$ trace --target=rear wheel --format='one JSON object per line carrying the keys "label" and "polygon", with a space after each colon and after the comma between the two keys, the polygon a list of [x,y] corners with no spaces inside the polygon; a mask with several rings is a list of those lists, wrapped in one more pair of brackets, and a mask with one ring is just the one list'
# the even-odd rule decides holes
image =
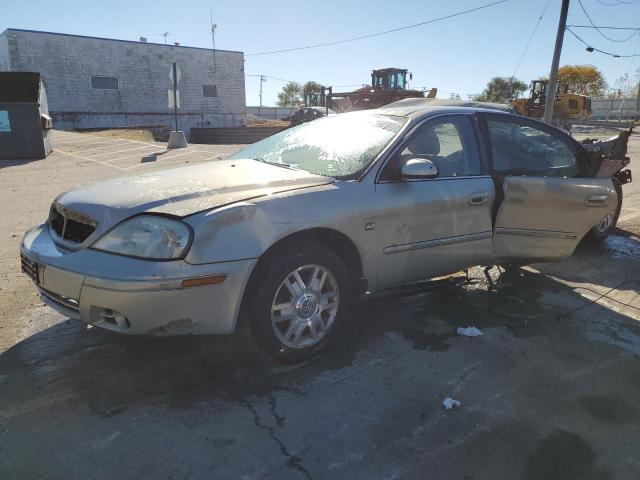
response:
{"label": "rear wheel", "polygon": [[335,338],[346,322],[346,315],[350,300],[350,288],[347,271],[339,257],[330,250],[319,245],[306,242],[278,252],[263,266],[250,310],[251,314],[250,323],[252,333],[264,350],[272,356],[285,361],[299,361],[310,357],[323,348]]}
{"label": "rear wheel", "polygon": [[588,232],[586,237],[589,242],[602,242],[613,230],[616,226],[621,210],[623,198],[622,186],[619,180],[613,177],[614,186],[617,194],[618,200],[615,210],[607,213],[601,221]]}

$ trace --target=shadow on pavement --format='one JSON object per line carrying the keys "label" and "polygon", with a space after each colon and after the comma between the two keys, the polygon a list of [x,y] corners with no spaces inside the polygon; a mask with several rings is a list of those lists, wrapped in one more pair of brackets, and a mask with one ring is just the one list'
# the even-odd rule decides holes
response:
{"label": "shadow on pavement", "polygon": [[[481,328],[503,327],[516,336],[542,336],[546,327],[575,318],[588,310],[591,316],[622,325],[640,336],[640,325],[637,320],[590,301],[571,288],[543,274],[518,269],[501,275],[495,291],[490,290],[480,271],[470,284],[407,297],[373,300],[356,305],[348,334],[317,359],[294,366],[283,366],[257,351],[246,335],[239,333],[232,336],[159,337],[129,337],[94,328],[88,330],[80,321],[70,320],[58,324],[28,338],[0,355],[0,374],[24,385],[13,393],[62,389],[84,398],[93,412],[106,415],[114,408],[125,408],[131,402],[159,401],[172,405],[181,405],[201,395],[233,398],[283,388],[283,381],[297,383],[301,378],[352,366],[358,354],[374,351],[387,332],[399,333],[414,349],[441,352],[449,351],[457,327],[474,326]],[[0,404],[18,402],[20,395],[10,395]],[[15,376],[28,373],[27,382]]]}

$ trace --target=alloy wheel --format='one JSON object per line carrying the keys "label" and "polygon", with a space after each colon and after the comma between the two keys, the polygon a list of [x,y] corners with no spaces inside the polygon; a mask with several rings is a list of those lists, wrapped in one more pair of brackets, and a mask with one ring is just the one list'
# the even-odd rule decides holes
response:
{"label": "alloy wheel", "polygon": [[305,265],[295,269],[287,275],[276,291],[272,302],[271,313],[272,328],[280,342],[289,348],[298,349],[306,348],[314,345],[324,338],[334,324],[338,309],[339,301],[339,294],[338,285],[334,276],[329,270],[320,265]]}

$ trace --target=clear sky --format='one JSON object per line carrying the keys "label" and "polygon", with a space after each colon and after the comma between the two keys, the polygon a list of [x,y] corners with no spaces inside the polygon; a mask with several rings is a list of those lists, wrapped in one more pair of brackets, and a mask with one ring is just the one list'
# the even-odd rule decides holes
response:
{"label": "clear sky", "polygon": [[[416,23],[486,4],[493,0],[459,0],[455,1],[417,0],[389,1],[368,0],[278,1],[256,0],[217,1],[117,0],[104,1],[86,0],[30,0],[26,1],[0,0],[0,32],[7,28],[19,28],[132,40],[146,36],[150,42],[163,43],[162,32],[170,32],[168,41],[190,46],[211,47],[210,10],[214,11],[214,21],[217,25],[216,48],[252,53],[308,45],[368,34]],[[511,0],[505,3],[444,21],[347,44],[275,55],[245,57],[245,72],[301,82],[314,80],[326,85],[349,85],[369,82],[371,69],[392,66],[407,68],[413,73],[412,87],[439,87],[439,98],[448,98],[452,92],[463,96],[480,92],[492,76],[511,76],[547,1]],[[560,0],[550,0],[544,16],[516,76],[527,82],[549,72],[560,8]],[[624,73],[637,70],[640,59],[616,58],[585,51],[585,47],[567,32],[560,64],[592,64],[600,68],[611,85]],[[581,0],[596,25],[640,27],[640,1],[624,0],[619,5],[617,0]],[[619,54],[640,53],[640,34],[623,43],[610,42],[592,29],[574,29],[578,34],[594,47]],[[270,78],[264,84],[264,105],[273,105],[283,82]],[[246,80],[247,105],[258,105],[259,78],[248,76]],[[576,0],[571,0],[568,24],[587,25],[588,21]],[[605,30],[606,35],[618,39],[627,37],[633,32]]]}

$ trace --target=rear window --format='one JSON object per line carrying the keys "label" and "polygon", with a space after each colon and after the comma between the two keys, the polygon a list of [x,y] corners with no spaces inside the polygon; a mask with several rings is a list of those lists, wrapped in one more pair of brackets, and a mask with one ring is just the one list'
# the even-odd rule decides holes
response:
{"label": "rear window", "polygon": [[578,172],[578,167],[574,151],[559,135],[555,135],[532,126],[509,121],[497,120],[488,120],[487,124],[490,140],[494,172],[509,174],[524,174],[550,176],[576,176]]}

